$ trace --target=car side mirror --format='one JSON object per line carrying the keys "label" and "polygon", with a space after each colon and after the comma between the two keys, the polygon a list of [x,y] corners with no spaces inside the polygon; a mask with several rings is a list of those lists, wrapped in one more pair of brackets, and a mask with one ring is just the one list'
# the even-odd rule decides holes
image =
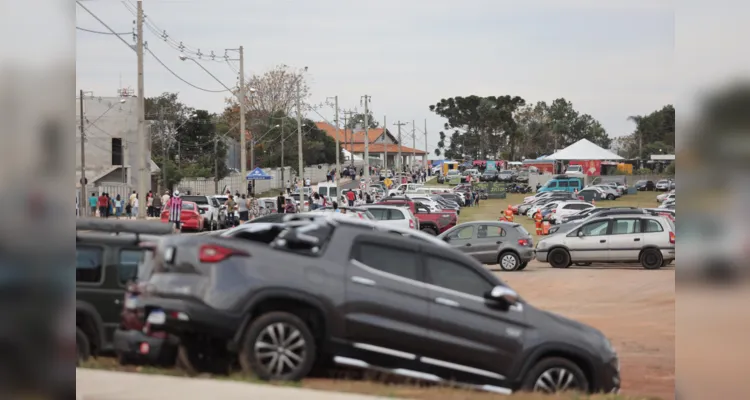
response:
{"label": "car side mirror", "polygon": [[577,235],[579,238],[583,238],[585,236],[583,231],[581,230],[580,229],[577,233]]}
{"label": "car side mirror", "polygon": [[446,236],[442,239],[447,243],[449,243],[452,239],[452,237],[450,236]]}
{"label": "car side mirror", "polygon": [[496,286],[488,292],[483,297],[490,302],[489,304],[493,305],[505,311],[520,301],[519,295],[512,289],[504,286]]}

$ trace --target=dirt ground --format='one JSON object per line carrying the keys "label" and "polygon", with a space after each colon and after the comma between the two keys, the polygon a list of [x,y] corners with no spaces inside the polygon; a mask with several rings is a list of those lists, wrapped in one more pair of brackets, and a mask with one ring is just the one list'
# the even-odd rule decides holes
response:
{"label": "dirt ground", "polygon": [[653,396],[665,399],[674,398],[675,366],[675,264],[657,271],[648,271],[638,266],[603,264],[581,267],[572,266],[568,269],[552,269],[546,264],[532,261],[523,272],[497,272],[501,278],[513,288],[527,301],[536,306],[588,324],[601,330],[612,342],[620,357],[623,395]]}

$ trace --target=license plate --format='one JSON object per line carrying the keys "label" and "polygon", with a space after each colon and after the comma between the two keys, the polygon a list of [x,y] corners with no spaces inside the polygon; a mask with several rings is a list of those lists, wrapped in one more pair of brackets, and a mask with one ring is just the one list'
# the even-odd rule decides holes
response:
{"label": "license plate", "polygon": [[148,315],[147,320],[148,323],[154,325],[160,325],[165,323],[166,321],[166,315],[163,311],[158,310],[154,311],[153,311]]}
{"label": "license plate", "polygon": [[137,306],[137,296],[130,295],[126,297],[125,302],[125,308],[128,309],[135,309]]}

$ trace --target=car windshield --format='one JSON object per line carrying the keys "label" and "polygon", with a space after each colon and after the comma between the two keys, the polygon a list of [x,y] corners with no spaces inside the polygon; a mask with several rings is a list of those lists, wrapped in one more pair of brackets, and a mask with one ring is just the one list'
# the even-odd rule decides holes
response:
{"label": "car windshield", "polygon": [[195,210],[194,205],[193,203],[188,203],[184,202],[182,206],[182,210]]}
{"label": "car windshield", "polygon": [[208,205],[208,198],[205,196],[182,196],[183,201],[188,201],[197,203],[199,205]]}

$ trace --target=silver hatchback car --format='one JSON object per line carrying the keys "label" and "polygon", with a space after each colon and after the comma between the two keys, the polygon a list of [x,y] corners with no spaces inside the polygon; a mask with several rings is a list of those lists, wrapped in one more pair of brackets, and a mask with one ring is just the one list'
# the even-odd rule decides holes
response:
{"label": "silver hatchback car", "polygon": [[671,220],[663,216],[643,214],[645,215],[620,215],[588,219],[568,232],[551,236],[540,241],[536,248],[536,257],[538,261],[547,262],[554,268],[567,268],[574,263],[579,264],[624,262],[640,263],[645,269],[658,269],[672,262],[676,258],[675,245],[675,226]]}
{"label": "silver hatchback car", "polygon": [[458,250],[473,257],[484,264],[499,264],[503,271],[512,271],[523,270],[534,255],[532,237],[521,224],[501,221],[475,221],[457,225],[441,234],[437,238],[446,242]]}

